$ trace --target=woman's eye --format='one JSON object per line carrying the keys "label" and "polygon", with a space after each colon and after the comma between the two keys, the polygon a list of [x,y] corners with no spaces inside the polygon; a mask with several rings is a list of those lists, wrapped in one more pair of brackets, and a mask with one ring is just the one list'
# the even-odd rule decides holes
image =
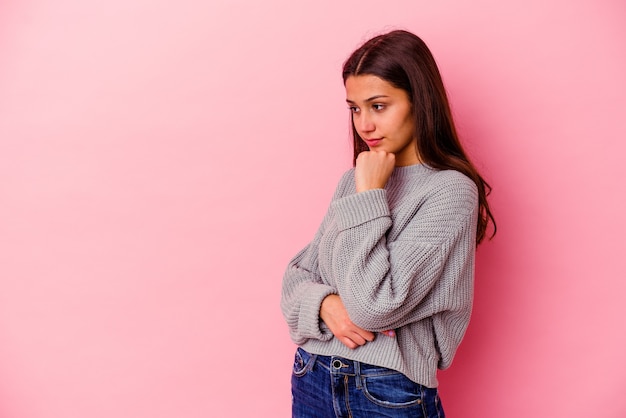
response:
{"label": "woman's eye", "polygon": [[349,109],[351,113],[357,113],[359,112],[359,108],[355,106],[350,106]]}
{"label": "woman's eye", "polygon": [[385,105],[383,104],[373,104],[372,106],[374,110],[379,111],[383,110],[385,107]]}

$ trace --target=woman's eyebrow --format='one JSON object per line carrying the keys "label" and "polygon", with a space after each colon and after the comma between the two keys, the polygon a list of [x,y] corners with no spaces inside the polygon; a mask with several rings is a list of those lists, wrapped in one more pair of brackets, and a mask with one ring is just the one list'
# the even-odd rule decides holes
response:
{"label": "woman's eyebrow", "polygon": [[[387,98],[390,96],[384,95],[375,95],[365,100],[365,102],[370,102],[380,98]],[[351,104],[354,104],[354,102],[348,99],[346,99],[346,103],[347,102]]]}

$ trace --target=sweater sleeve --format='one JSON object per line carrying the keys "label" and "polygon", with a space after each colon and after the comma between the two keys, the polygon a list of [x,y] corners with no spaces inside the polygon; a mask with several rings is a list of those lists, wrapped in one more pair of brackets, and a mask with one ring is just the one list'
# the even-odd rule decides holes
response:
{"label": "sweater sleeve", "polygon": [[[281,301],[281,309],[287,323],[291,338],[296,344],[301,344],[310,339],[316,339],[324,341],[330,340],[333,336],[332,332],[328,329],[320,318],[319,313],[322,301],[330,294],[337,294],[337,289],[324,281],[319,273],[318,255],[320,242],[331,216],[328,210],[313,240],[290,261],[283,277]],[[333,198],[333,202],[343,194],[348,175],[348,171],[341,180]]]}
{"label": "sweater sleeve", "polygon": [[384,189],[376,189],[343,197],[332,204],[339,230],[334,246],[333,274],[336,278],[338,291],[353,322],[360,327],[373,331],[395,329],[443,311],[456,310],[468,316],[473,296],[473,267],[478,199],[475,184],[466,177],[456,173],[438,182],[428,197],[410,210],[411,214],[395,240],[388,242],[387,238],[393,223]]}

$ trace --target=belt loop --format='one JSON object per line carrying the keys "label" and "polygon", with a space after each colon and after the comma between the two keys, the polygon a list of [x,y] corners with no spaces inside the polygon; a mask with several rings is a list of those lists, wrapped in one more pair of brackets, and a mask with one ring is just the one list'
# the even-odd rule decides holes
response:
{"label": "belt loop", "polygon": [[311,354],[311,358],[309,362],[309,371],[313,371],[314,366],[315,366],[318,355],[316,354]]}
{"label": "belt loop", "polygon": [[354,366],[355,378],[356,388],[359,389],[362,387],[361,376],[360,366],[360,362],[358,361],[353,361]]}

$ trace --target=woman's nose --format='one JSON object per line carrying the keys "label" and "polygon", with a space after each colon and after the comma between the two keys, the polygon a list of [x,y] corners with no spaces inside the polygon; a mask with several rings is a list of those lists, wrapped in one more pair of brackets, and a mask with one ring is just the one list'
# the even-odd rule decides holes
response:
{"label": "woman's nose", "polygon": [[358,131],[365,132],[371,132],[375,130],[375,125],[370,115],[367,114],[367,112],[364,112],[359,115],[357,120],[355,120],[355,125]]}

